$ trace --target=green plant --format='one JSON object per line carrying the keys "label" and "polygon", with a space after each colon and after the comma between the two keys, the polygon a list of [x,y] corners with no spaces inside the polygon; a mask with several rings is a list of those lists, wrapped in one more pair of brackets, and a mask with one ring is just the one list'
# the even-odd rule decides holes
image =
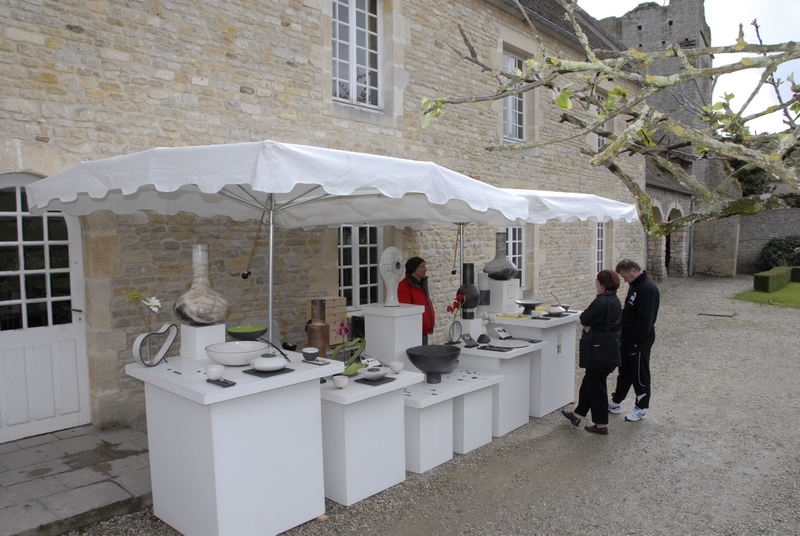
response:
{"label": "green plant", "polygon": [[782,238],[773,238],[767,243],[760,253],[755,262],[756,265],[759,270],[765,271],[777,266],[796,266],[800,265],[800,236],[795,235]]}

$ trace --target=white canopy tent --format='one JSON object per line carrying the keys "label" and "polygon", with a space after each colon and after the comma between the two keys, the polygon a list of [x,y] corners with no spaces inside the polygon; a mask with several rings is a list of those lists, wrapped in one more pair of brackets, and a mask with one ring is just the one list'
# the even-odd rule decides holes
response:
{"label": "white canopy tent", "polygon": [[508,188],[501,188],[501,190],[525,198],[529,205],[528,215],[524,221],[535,224],[545,224],[549,221],[565,222],[578,221],[590,221],[603,222],[625,220],[628,224],[638,220],[638,213],[635,205],[621,202],[591,194],[572,193]]}

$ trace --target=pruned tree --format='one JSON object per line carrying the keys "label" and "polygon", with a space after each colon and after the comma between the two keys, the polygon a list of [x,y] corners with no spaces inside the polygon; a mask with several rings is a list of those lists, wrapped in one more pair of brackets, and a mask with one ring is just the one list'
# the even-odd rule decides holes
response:
{"label": "pruned tree", "polygon": [[[510,151],[551,145],[593,133],[608,141],[598,153],[585,147],[581,152],[590,156],[592,166],[604,166],[627,186],[637,203],[643,227],[651,236],[662,236],[697,222],[753,213],[782,206],[781,200],[769,193],[741,197],[729,195],[733,187],[740,188],[739,177],[756,170],[779,179],[799,191],[800,86],[790,77],[784,81],[776,77],[777,68],[800,57],[800,43],[763,44],[757,22],[753,21],[758,43],[746,43],[741,24],[737,43],[727,46],[683,49],[677,43],[657,52],[593,50],[576,19],[572,1],[559,0],[581,45],[585,58],[576,60],[555,56],[548,51],[519,0],[515,0],[524,15],[539,46],[538,54],[524,62],[524,68],[509,72],[490,66],[480,59],[465,30],[459,26],[466,53],[450,45],[456,53],[495,81],[497,90],[485,95],[423,98],[423,126],[450,106],[494,101],[540,88],[548,88],[553,92],[556,105],[563,110],[561,121],[575,127],[569,135],[531,143],[494,145],[487,147],[488,151]],[[742,106],[735,110],[732,104],[734,95],[726,94],[720,102],[704,105],[684,100],[683,105],[694,113],[696,120],[692,125],[679,122],[647,104],[645,100],[659,92],[675,88],[683,82],[720,76],[746,70],[761,70],[760,80]],[[656,223],[652,216],[652,200],[636,180],[623,171],[616,161],[621,155],[643,155],[659,170],[675,179],[698,197],[700,209],[670,222]],[[697,158],[722,158],[726,163],[727,177],[714,187],[703,184],[669,159],[669,154],[682,153]],[[784,130],[773,133],[752,133],[748,124],[753,120],[772,113],[782,113]],[[754,113],[746,111],[759,91],[766,86],[776,93],[779,103]],[[678,59],[684,69],[667,76],[647,74],[648,69],[655,61]],[[698,67],[697,58],[710,55],[719,58],[733,54],[746,54],[741,60],[720,66]],[[603,124],[617,117],[625,118],[626,127],[619,135],[606,131]],[[601,100],[599,87],[609,83],[615,87]],[[791,97],[783,98],[781,87],[790,87]],[[624,86],[640,88],[632,92]]]}

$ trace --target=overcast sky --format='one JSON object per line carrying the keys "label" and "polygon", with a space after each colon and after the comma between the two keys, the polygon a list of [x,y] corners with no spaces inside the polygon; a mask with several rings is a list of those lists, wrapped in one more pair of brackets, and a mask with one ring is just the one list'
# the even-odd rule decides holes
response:
{"label": "overcast sky", "polygon": [[[745,38],[747,42],[757,42],[754,30],[750,23],[757,18],[763,42],[769,44],[800,40],[800,0],[705,0],[705,13],[706,21],[711,29],[713,47],[735,44],[738,34],[739,23],[744,24]],[[578,0],[578,5],[595,18],[600,19],[610,16],[621,16],[633,9],[642,2],[637,0]],[[758,81],[759,75],[754,72],[750,74],[725,75],[719,79],[714,92],[715,102],[725,92],[735,94],[734,105],[741,96],[742,102]],[[778,116],[751,123],[751,127],[759,131],[775,131],[785,129]],[[778,102],[771,90],[762,92],[751,107],[751,113]],[[778,77],[784,79],[794,71],[796,79],[800,83],[800,61],[795,61],[784,66],[784,70],[778,72]],[[653,0],[660,5],[668,5],[669,0]],[[718,56],[715,60],[715,65],[721,64]]]}

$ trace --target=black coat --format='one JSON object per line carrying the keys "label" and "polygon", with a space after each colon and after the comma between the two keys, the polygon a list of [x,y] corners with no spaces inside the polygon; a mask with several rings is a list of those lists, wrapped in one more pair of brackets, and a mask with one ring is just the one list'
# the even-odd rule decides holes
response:
{"label": "black coat", "polygon": [[660,293],[655,283],[643,272],[630,284],[622,313],[622,326],[621,343],[627,347],[638,346],[645,341],[655,337],[654,326],[656,322],[660,301]]}
{"label": "black coat", "polygon": [[609,332],[615,332],[620,330],[621,318],[621,305],[615,291],[608,290],[597,295],[595,299],[581,314],[579,318],[582,325],[587,326],[591,326],[592,330],[598,333],[606,332],[607,323],[610,324]]}

